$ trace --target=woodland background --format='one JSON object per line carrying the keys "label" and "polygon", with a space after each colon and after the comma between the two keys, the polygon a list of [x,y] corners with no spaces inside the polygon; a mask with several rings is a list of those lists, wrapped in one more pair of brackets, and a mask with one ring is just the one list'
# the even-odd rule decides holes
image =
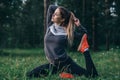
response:
{"label": "woodland background", "polygon": [[101,50],[101,48],[105,50],[109,50],[111,47],[118,48],[120,47],[120,4],[120,0],[0,0],[0,49],[7,48],[43,48],[43,43],[44,35],[46,27],[45,22],[46,22],[45,17],[46,19],[46,12],[49,5],[52,4],[63,6],[74,12],[77,18],[78,17],[80,20],[82,25],[87,28],[88,32],[89,39],[89,43],[91,46],[90,48],[95,51],[97,50]]}
{"label": "woodland background", "polygon": [[[43,44],[46,27],[45,22],[46,24],[46,12],[49,5],[52,4],[63,6],[74,12],[76,16],[80,19],[81,23],[88,31],[88,38],[90,46],[90,50],[91,56],[98,72],[99,76],[95,78],[87,78],[83,75],[84,76],[74,76],[76,77],[70,80],[119,80],[120,78],[120,23],[120,0],[0,0],[0,80],[54,80],[65,80],[67,79],[62,79],[59,77],[59,73],[54,75],[40,78],[34,78],[30,79],[26,76],[26,72],[30,71],[34,68],[43,64],[48,63],[48,62],[45,57],[44,50],[43,51],[44,44]],[[69,51],[68,49],[68,54],[75,62],[81,66],[81,67],[86,68],[85,61],[85,60],[82,53],[81,55],[80,52],[74,51]]]}

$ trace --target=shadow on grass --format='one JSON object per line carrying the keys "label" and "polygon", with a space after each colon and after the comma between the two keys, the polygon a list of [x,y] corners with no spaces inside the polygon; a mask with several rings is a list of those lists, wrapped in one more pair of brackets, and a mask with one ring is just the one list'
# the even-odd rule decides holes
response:
{"label": "shadow on grass", "polygon": [[2,50],[0,50],[0,56],[3,57],[11,56],[12,57],[28,57],[35,56],[33,57],[38,56],[44,56],[44,54],[42,53],[20,53],[10,52],[6,52]]}

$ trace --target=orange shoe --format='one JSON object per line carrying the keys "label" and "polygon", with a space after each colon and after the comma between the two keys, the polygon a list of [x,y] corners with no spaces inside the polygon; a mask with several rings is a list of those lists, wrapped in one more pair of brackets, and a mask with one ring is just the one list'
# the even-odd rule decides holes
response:
{"label": "orange shoe", "polygon": [[74,78],[74,76],[72,74],[63,72],[58,75],[62,78]]}
{"label": "orange shoe", "polygon": [[87,34],[84,34],[79,45],[77,50],[83,53],[85,53],[83,52],[89,48],[89,45],[87,39]]}

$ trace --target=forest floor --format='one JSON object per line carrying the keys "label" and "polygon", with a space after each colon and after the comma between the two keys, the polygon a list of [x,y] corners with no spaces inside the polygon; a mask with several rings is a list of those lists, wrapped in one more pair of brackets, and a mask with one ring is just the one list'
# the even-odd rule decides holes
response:
{"label": "forest floor", "polygon": [[[39,48],[35,49],[4,49],[0,50],[0,80],[28,80],[30,79],[26,77],[26,72],[31,70],[36,67],[43,64],[47,63],[47,61],[45,57],[43,49],[38,49]],[[76,76],[72,79],[67,79],[70,80],[119,80],[120,78],[120,50],[119,48],[115,49],[111,48],[109,51],[105,51],[93,52],[91,50],[91,55],[95,65],[99,74],[99,76],[95,78],[87,78],[84,76]],[[67,55],[71,56],[73,60],[81,66],[85,68],[85,61],[83,55],[83,54],[76,52],[69,52],[69,54]],[[55,75],[39,78],[33,78],[29,80],[67,80],[65,79],[61,79],[59,76],[59,74],[55,74]]]}

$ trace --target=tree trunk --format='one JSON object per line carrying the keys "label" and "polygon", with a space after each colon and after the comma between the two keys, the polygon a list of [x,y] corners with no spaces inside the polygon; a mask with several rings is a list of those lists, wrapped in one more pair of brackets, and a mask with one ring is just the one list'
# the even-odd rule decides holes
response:
{"label": "tree trunk", "polygon": [[93,13],[92,20],[92,47],[93,51],[96,51],[98,49],[97,44],[96,33],[97,35],[96,30],[96,19],[95,6],[95,1],[93,0],[92,3],[92,9]]}
{"label": "tree trunk", "polygon": [[93,51],[97,50],[95,48],[95,17],[93,15],[92,20],[92,43],[93,47],[92,45]]}
{"label": "tree trunk", "polygon": [[50,0],[44,0],[44,35],[46,31],[46,20],[47,10],[50,3]]}
{"label": "tree trunk", "polygon": [[110,31],[108,29],[108,32],[106,34],[106,50],[109,50],[109,41]]}
{"label": "tree trunk", "polygon": [[[109,14],[109,11],[108,0],[105,0],[105,9],[106,7],[105,12],[105,26],[109,26],[107,22]],[[109,50],[109,35],[110,33],[109,29],[106,29],[106,50]]]}
{"label": "tree trunk", "polygon": [[83,1],[82,4],[82,8],[83,6],[82,11],[82,22],[84,25],[85,21],[85,10],[86,10],[85,6],[86,0],[81,0]]}

